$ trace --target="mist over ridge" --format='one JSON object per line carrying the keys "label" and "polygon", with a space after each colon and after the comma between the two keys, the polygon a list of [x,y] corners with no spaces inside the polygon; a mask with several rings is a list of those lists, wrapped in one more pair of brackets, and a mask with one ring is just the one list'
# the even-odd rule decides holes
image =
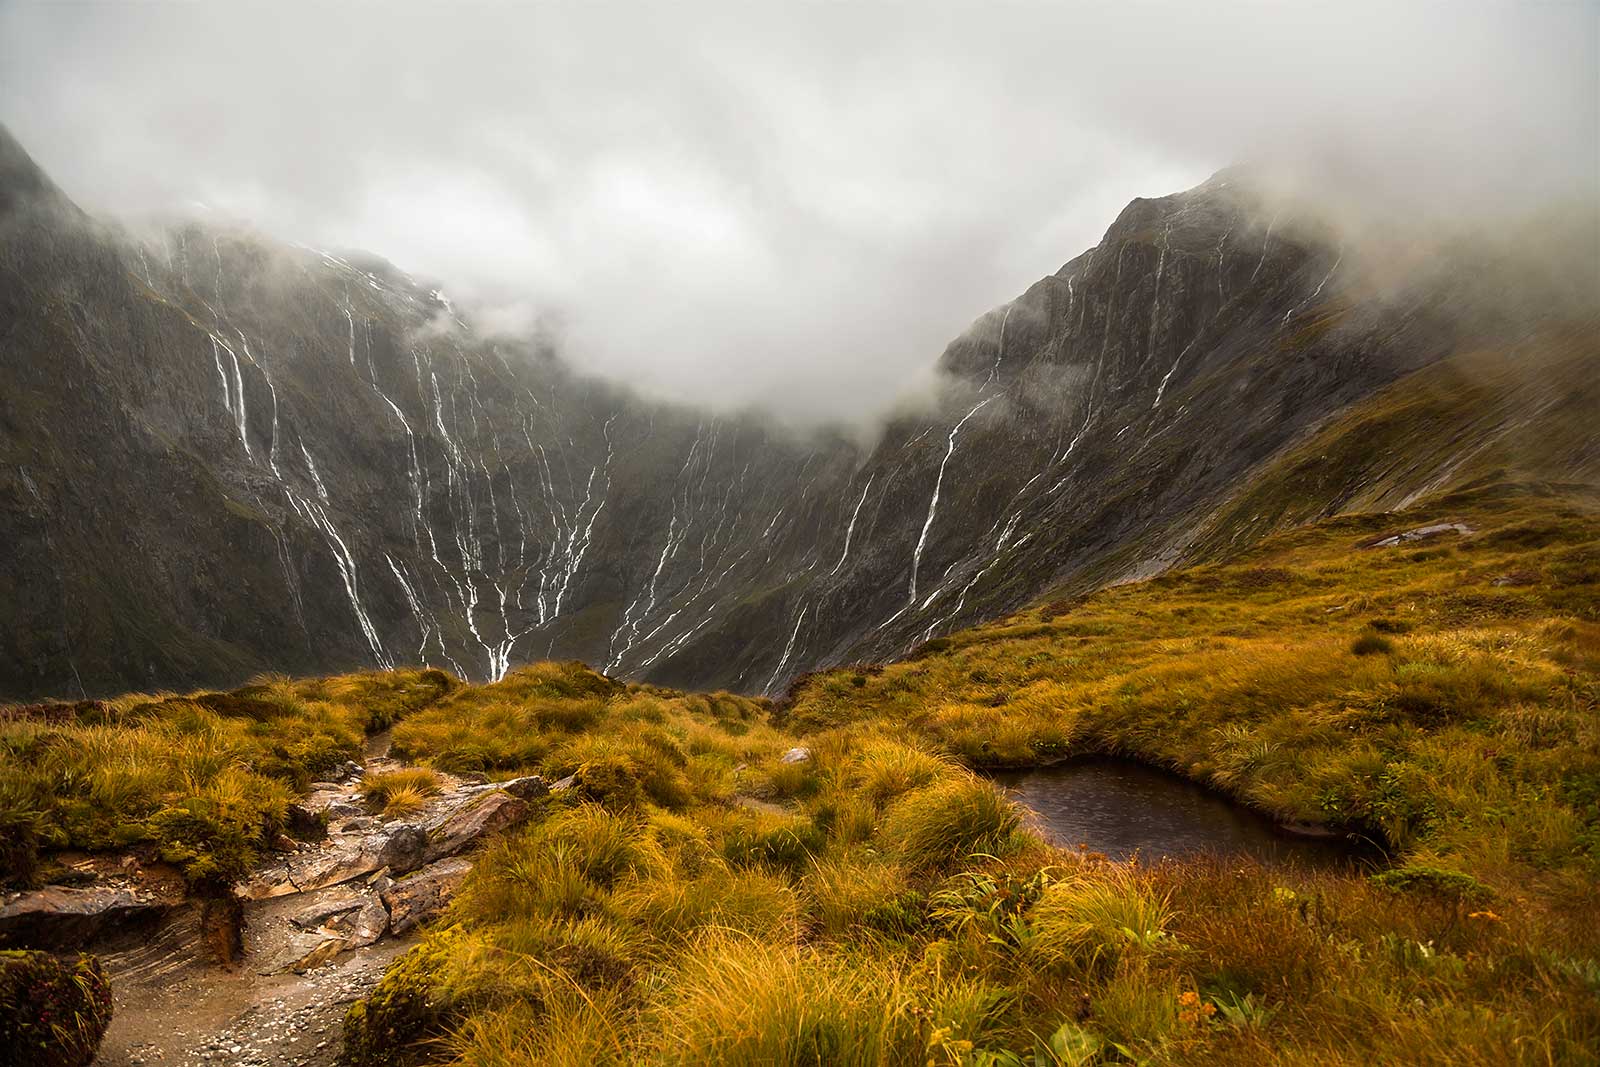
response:
{"label": "mist over ridge", "polygon": [[480,330],[544,336],[569,363],[658,398],[721,411],[766,408],[788,423],[869,423],[927,386],[937,354],[992,309],[1096,242],[1129,199],[1170,195],[1238,162],[1324,210],[1351,238],[1412,228],[1494,234],[1553,205],[1575,205],[1580,222],[1554,230],[1592,256],[1581,212],[1592,211],[1596,169],[1595,36],[1582,6],[1388,10],[1372,4],[1319,13],[1230,4],[1229,17],[1177,8],[942,7],[914,18],[906,6],[819,6],[779,15],[717,5],[537,10],[235,5],[203,8],[10,6],[0,13],[0,98],[15,132],[66,191],[91,211],[129,220],[194,213],[245,221],[278,238],[329,249],[363,249],[441,285]]}

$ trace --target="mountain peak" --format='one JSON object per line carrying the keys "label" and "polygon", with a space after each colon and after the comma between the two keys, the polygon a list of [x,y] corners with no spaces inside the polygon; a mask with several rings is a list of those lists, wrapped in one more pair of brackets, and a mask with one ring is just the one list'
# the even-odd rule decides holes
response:
{"label": "mountain peak", "polygon": [[66,198],[23,147],[4,123],[0,123],[0,213],[5,213],[27,202],[41,200],[65,202]]}

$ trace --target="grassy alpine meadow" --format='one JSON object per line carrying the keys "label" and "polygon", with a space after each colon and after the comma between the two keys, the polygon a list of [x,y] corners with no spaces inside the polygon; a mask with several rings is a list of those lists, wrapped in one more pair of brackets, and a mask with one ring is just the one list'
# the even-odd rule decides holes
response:
{"label": "grassy alpine meadow", "polygon": [[[779,705],[722,694],[692,695],[611,681],[575,665],[536,664],[495,685],[460,689],[397,726],[396,750],[442,769],[573,776],[573,785],[484,855],[448,912],[348,1016],[346,1054],[351,1063],[584,1064],[1582,1064],[1600,1062],[1600,528],[1591,502],[1545,489],[1482,488],[1400,515],[1341,517],[1275,537],[1239,558],[1028,610],[930,643],[902,662],[832,671],[803,679]],[[1279,818],[1348,830],[1383,843],[1390,857],[1381,867],[1310,871],[1220,857],[1142,866],[1048,846],[979,769],[1047,763],[1082,753],[1115,753],[1165,766]],[[1390,544],[1391,535],[1444,522],[1457,526]]]}

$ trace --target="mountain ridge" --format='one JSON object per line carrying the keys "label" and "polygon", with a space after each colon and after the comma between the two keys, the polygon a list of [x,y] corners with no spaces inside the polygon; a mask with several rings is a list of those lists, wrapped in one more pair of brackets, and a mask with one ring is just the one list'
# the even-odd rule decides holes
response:
{"label": "mountain ridge", "polygon": [[[1199,543],[1245,543],[1276,527],[1245,517],[1219,518],[1249,479],[1394,383],[1470,350],[1548,344],[1544,325],[1459,325],[1447,281],[1377,300],[1341,286],[1342,251],[1267,211],[1232,170],[1174,196],[1132,201],[1098,244],[979,320],[938,357],[944,383],[937,410],[892,418],[871,447],[839,438],[800,440],[753,415],[716,416],[656,403],[573,371],[547,345],[479,337],[442,294],[375,258],[284,246],[261,236],[188,224],[144,245],[76,213],[38,210],[38,199],[67,201],[35,166],[0,203],[0,321],[7,322],[0,408],[0,534],[17,547],[0,572],[6,612],[0,696],[24,697],[235,681],[264,669],[304,674],[417,661],[485,680],[526,659],[563,655],[666,684],[776,693],[802,671],[895,654],[946,629],[1006,612],[1050,590],[1080,591],[1175,563]],[[1594,480],[1593,453],[1579,450],[1551,471]],[[1580,342],[1561,368],[1590,366],[1594,351]],[[1396,478],[1399,496],[1438,477]]]}

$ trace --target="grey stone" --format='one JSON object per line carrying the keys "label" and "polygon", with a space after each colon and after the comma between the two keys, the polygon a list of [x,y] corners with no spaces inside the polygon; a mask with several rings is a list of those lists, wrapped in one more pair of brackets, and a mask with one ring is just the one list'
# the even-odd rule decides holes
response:
{"label": "grey stone", "polygon": [[1465,536],[1474,532],[1471,527],[1462,523],[1450,522],[1428,525],[1383,538],[1372,543],[1370,547],[1377,548],[1388,547],[1432,539],[1448,533],[1455,533]]}
{"label": "grey stone", "polygon": [[375,863],[367,870],[375,870],[379,867],[387,867],[397,873],[405,873],[421,866],[431,858],[434,850],[429,832],[422,827],[407,823],[401,823],[392,827],[377,851]]}
{"label": "grey stone", "polygon": [[351,947],[360,947],[374,943],[388,931],[391,921],[389,912],[380,895],[372,894],[355,915],[348,937]]}
{"label": "grey stone", "polygon": [[315,903],[297,912],[289,918],[290,923],[302,929],[312,929],[323,926],[331,920],[353,912],[362,907],[368,898],[362,895],[351,894],[337,897]]}
{"label": "grey stone", "polygon": [[421,860],[409,867],[392,864],[397,874],[417,866],[458,853],[486,834],[496,832],[516,823],[526,816],[529,807],[526,802],[502,790],[494,790],[479,795],[464,805],[450,809],[429,823],[427,843]]}

